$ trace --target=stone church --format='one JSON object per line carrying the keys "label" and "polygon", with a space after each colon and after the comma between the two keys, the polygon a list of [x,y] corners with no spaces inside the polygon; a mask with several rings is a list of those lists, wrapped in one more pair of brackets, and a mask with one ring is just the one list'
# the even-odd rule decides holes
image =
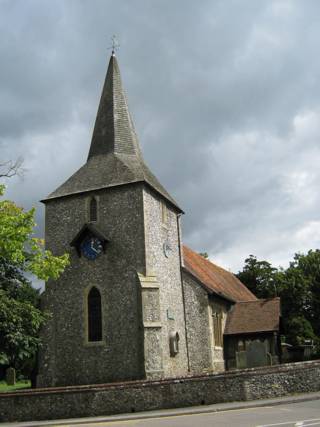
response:
{"label": "stone church", "polygon": [[116,56],[112,54],[109,64],[98,110],[87,162],[65,182],[45,199],[45,246],[57,255],[69,252],[70,265],[58,280],[47,282],[42,298],[43,308],[51,313],[51,317],[42,332],[43,346],[39,355],[37,386],[57,386],[185,376],[249,366],[252,343],[258,343],[259,355],[257,365],[278,363],[280,355],[278,341],[280,309],[279,299],[259,300],[233,275],[205,259],[181,243],[181,221],[182,209],[148,168],[143,157],[128,108]]}

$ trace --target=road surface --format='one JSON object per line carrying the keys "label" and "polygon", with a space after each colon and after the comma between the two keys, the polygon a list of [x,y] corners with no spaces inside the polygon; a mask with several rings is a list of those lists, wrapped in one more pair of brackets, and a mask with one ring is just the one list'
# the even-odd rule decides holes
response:
{"label": "road surface", "polygon": [[[320,426],[320,400],[309,401],[289,404],[287,403],[279,405],[217,412],[194,414],[184,414],[182,409],[181,414],[171,416],[167,416],[156,418],[141,419],[137,418],[123,421],[119,420],[109,421],[95,421],[78,424],[69,423],[59,424],[59,427],[71,427],[77,425],[81,425],[81,427],[179,427],[207,427],[212,426],[216,427],[225,426],[230,427],[234,426],[239,427],[297,427]],[[180,411],[175,410],[175,415]],[[51,426],[58,425],[53,423]]]}

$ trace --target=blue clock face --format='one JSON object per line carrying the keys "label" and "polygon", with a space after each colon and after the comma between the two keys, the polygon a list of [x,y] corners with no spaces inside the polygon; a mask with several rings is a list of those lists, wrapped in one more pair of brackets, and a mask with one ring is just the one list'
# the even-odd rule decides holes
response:
{"label": "blue clock face", "polygon": [[92,260],[96,259],[102,252],[103,251],[103,247],[102,243],[99,238],[95,237],[91,236],[93,237],[89,237],[85,238],[81,244],[81,251],[84,256],[89,259]]}

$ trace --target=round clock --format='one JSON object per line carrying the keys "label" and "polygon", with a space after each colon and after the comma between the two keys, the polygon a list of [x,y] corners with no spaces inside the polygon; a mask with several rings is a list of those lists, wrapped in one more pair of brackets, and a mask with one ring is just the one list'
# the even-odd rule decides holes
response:
{"label": "round clock", "polygon": [[81,251],[84,256],[89,259],[92,260],[96,259],[102,252],[103,251],[103,247],[102,243],[99,238],[95,237],[91,236],[93,237],[89,237],[85,238],[81,244]]}

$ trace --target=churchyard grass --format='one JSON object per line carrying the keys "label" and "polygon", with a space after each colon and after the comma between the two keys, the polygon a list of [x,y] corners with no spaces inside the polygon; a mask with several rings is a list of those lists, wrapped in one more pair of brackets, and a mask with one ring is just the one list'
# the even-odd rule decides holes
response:
{"label": "churchyard grass", "polygon": [[19,381],[14,385],[9,386],[5,381],[0,381],[0,393],[5,392],[13,391],[25,388],[30,388],[31,386],[31,382],[28,380],[24,380],[26,381]]}

